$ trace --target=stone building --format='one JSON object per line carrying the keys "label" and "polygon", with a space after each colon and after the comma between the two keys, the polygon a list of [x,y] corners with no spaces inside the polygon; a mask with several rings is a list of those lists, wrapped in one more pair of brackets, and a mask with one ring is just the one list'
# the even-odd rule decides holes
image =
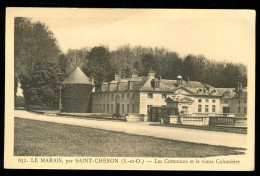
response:
{"label": "stone building", "polygon": [[237,89],[231,88],[216,88],[206,84],[197,81],[183,80],[181,76],[179,75],[176,80],[172,80],[162,79],[161,76],[156,76],[154,71],[151,69],[147,76],[140,76],[136,73],[132,74],[131,78],[121,78],[121,75],[116,74],[113,81],[103,83],[100,91],[94,91],[94,83],[93,79],[89,79],[78,67],[70,76],[63,81],[60,88],[60,112],[85,112],[114,114],[140,116],[146,116],[150,111],[150,107],[158,107],[168,105],[172,106],[187,115],[198,116],[207,116],[212,114],[233,113],[238,113],[247,114],[247,90],[242,88],[241,84]]}
{"label": "stone building", "polygon": [[243,114],[247,114],[247,88],[242,88],[241,84],[237,89],[233,88],[217,88],[218,92],[222,95],[220,107],[221,111],[221,113],[228,113]]}
{"label": "stone building", "polygon": [[82,113],[91,112],[91,94],[93,90],[94,84],[94,83],[93,79],[88,78],[81,70],[79,67],[74,71],[61,83],[60,88],[60,99],[59,108],[60,112],[75,112]]}
{"label": "stone building", "polygon": [[179,95],[187,96],[192,102],[192,106],[182,106],[183,110],[187,113],[197,113],[201,114],[206,113],[220,113],[220,100],[222,95],[218,93],[217,89],[213,87],[203,83],[195,81],[183,80],[181,76],[179,75],[176,80],[172,80],[162,79],[159,75],[157,78],[154,72],[151,69],[147,76],[139,77],[136,73],[132,74],[132,78],[123,78],[119,75],[115,75],[115,79],[112,81],[103,83],[101,91],[94,92],[92,95],[92,112],[97,113],[124,114],[147,115],[151,106],[159,106],[166,105],[166,99]]}

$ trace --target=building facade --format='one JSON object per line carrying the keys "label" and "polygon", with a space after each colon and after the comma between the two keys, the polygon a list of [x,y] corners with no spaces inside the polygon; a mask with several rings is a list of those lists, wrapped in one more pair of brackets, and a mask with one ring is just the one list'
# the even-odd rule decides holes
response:
{"label": "building facade", "polygon": [[138,74],[133,74],[131,78],[121,78],[120,75],[115,75],[115,79],[112,81],[103,83],[101,91],[92,92],[92,112],[97,113],[122,114],[122,115],[126,114],[147,115],[151,107],[158,106],[167,105],[167,102],[177,100],[179,96],[190,100],[189,104],[182,102],[178,102],[179,108],[189,114],[201,115],[206,114],[213,114],[222,113],[221,103],[222,101],[222,94],[218,92],[218,89],[203,83],[195,81],[186,81],[179,75],[176,80],[171,80],[163,79],[159,76],[157,78],[155,74],[151,69],[147,76],[138,77]]}
{"label": "building facade", "polygon": [[83,112],[102,113],[124,115],[134,115],[138,116],[143,115],[147,115],[150,111],[150,107],[158,107],[168,105],[174,106],[181,112],[188,115],[197,116],[206,116],[216,114],[226,114],[230,113],[239,114],[247,114],[247,92],[240,84],[237,89],[231,88],[217,88],[197,81],[183,80],[181,76],[179,75],[176,80],[172,80],[162,79],[161,76],[156,76],[154,71],[151,69],[147,76],[140,76],[136,73],[132,74],[131,78],[121,78],[121,75],[116,74],[113,81],[103,83],[100,91],[95,91],[94,84],[94,80],[89,78],[78,68],[62,82],[60,92],[60,112]]}

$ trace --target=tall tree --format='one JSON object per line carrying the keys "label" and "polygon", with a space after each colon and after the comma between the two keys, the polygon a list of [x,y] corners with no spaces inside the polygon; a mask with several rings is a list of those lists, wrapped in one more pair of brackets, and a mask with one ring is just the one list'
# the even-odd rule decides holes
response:
{"label": "tall tree", "polygon": [[113,80],[114,73],[115,73],[113,68],[111,65],[111,57],[110,53],[108,49],[102,46],[98,46],[100,47],[95,47],[91,49],[91,51],[87,54],[86,58],[86,62],[82,67],[84,72],[89,76],[93,76],[95,81],[95,85],[97,89],[100,89],[103,81],[109,81]]}
{"label": "tall tree", "polygon": [[[60,52],[56,39],[53,34],[46,25],[39,22],[32,22],[30,18],[17,17],[15,18],[14,39],[14,49],[15,71],[15,75],[17,75],[21,83],[21,87],[23,90],[25,101],[26,108],[29,108],[31,103],[32,103],[31,99],[36,97],[34,95],[40,96],[39,91],[36,91],[39,85],[34,83],[39,79],[35,77],[35,72],[43,72],[40,74],[46,74],[44,67],[47,63],[50,67],[50,65],[57,65],[58,63]],[[51,79],[47,77],[43,83],[51,89],[55,88],[48,85],[48,79]],[[58,69],[57,72],[52,72],[53,75],[59,74]],[[35,90],[35,94],[31,91]],[[42,65],[43,67],[38,67]],[[41,101],[46,101],[42,99]]]}

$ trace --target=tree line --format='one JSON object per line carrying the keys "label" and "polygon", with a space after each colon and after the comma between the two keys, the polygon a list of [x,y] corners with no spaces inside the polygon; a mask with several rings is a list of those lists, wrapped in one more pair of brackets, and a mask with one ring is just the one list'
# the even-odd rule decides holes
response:
{"label": "tree line", "polygon": [[30,18],[17,17],[15,20],[15,43],[14,47],[15,53],[15,96],[17,91],[17,82],[20,81],[25,101],[25,106],[28,110],[33,105],[37,105],[43,107],[50,107],[57,108],[59,99],[59,85],[76,67],[80,67],[87,76],[94,76],[96,89],[100,89],[102,82],[107,81],[111,81],[116,73],[120,74],[124,77],[130,77],[132,72],[136,72],[141,76],[145,76],[149,73],[149,68],[152,67],[154,71],[164,79],[175,79],[180,74],[185,79],[202,82],[217,87],[223,87],[232,88],[237,87],[238,82],[242,82],[243,86],[247,86],[247,67],[242,64],[236,64],[229,62],[219,62],[208,59],[202,55],[188,55],[184,57],[180,57],[178,53],[162,47],[158,48],[125,45],[121,46],[114,50],[109,50],[108,46],[96,46],[92,48],[86,47],[79,49],[69,49],[66,53],[62,53],[58,45],[56,38],[46,25],[40,22],[32,22]]}

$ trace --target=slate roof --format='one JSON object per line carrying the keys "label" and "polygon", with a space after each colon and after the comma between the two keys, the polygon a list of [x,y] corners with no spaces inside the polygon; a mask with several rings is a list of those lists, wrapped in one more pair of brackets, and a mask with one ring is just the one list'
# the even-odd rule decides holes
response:
{"label": "slate roof", "polygon": [[[214,96],[232,98],[237,94],[233,91],[236,89],[232,88],[216,88],[204,83],[197,81],[190,81],[188,82],[184,80],[182,80],[182,84],[180,85],[177,84],[177,80],[158,79],[153,76],[141,76],[143,77],[127,78],[123,78],[119,81],[114,80],[109,83],[114,84],[121,82],[121,91],[128,90],[128,87],[126,83],[129,81],[133,81],[132,90],[149,91],[154,92],[152,91],[163,92],[175,92],[179,89],[182,89],[188,92],[188,94],[196,96]],[[154,88],[151,83],[153,81],[157,81],[161,82],[159,88]],[[110,86],[110,92],[117,91],[117,87],[115,86]],[[247,94],[243,93],[241,98],[247,96],[245,95]]]}
{"label": "slate roof", "polygon": [[[219,93],[220,94],[221,94],[223,98],[237,98],[237,94],[235,90],[237,89],[233,88],[216,88]],[[239,98],[247,98],[247,90],[248,89],[244,88],[243,87],[241,97]]]}
{"label": "slate roof", "polygon": [[61,84],[61,85],[72,84],[92,84],[90,79],[85,75],[79,67],[77,67],[76,70],[73,71]]}
{"label": "slate roof", "polygon": [[[158,79],[153,76],[146,76],[131,78],[121,78],[120,81],[116,81],[114,80],[110,82],[110,92],[112,92],[117,91],[117,90],[116,86],[112,86],[112,84],[117,84],[118,82],[120,83],[121,87],[120,89],[121,91],[128,90],[127,82],[131,80],[132,88],[131,90],[149,91],[166,92],[174,92],[179,89],[183,89],[189,93],[190,94],[203,95],[203,93],[199,92],[198,94],[198,89],[204,89],[206,88],[211,89],[215,87],[213,87],[208,85],[197,81],[191,81],[187,82],[184,80],[182,80],[182,85],[178,85],[176,80]],[[160,82],[160,84],[159,88],[156,88],[152,86],[152,81],[156,81]],[[220,96],[216,90],[215,94],[210,94],[213,96]]]}
{"label": "slate roof", "polygon": [[236,95],[235,88],[217,88],[217,91],[221,94],[223,98],[231,98],[235,96]]}

